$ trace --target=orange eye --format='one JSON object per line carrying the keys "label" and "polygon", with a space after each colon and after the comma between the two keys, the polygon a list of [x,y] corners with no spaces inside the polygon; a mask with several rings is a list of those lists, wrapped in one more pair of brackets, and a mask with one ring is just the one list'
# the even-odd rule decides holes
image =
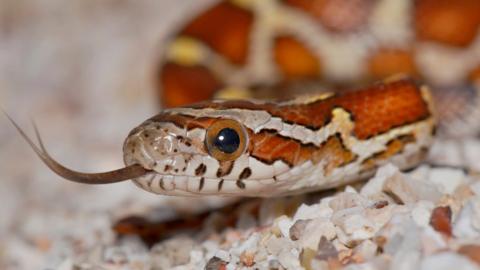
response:
{"label": "orange eye", "polygon": [[207,129],[205,142],[208,152],[211,156],[220,161],[226,161],[235,159],[244,153],[247,143],[247,134],[244,127],[241,124],[234,120],[228,119],[223,120],[219,120],[214,123]]}

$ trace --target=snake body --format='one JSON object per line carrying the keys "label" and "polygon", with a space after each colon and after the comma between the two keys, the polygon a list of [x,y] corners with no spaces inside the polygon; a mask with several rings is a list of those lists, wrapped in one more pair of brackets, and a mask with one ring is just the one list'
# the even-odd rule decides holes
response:
{"label": "snake body", "polygon": [[83,183],[109,183],[132,179],[141,188],[159,194],[188,196],[205,195],[275,196],[330,188],[372,176],[378,166],[390,162],[402,169],[414,167],[423,160],[436,133],[438,123],[441,134],[459,136],[477,133],[480,122],[480,0],[230,0],[218,2],[195,16],[166,41],[158,75],[160,101],[167,109],[133,129],[124,143],[125,168],[100,174],[84,174],[67,169],[49,156],[42,144],[38,147],[17,127],[45,163],[54,171],[67,179]]}
{"label": "snake body", "polygon": [[[154,193],[174,195],[213,195],[275,196],[328,188],[371,176],[379,165],[391,162],[404,169],[417,165],[424,157],[432,141],[435,125],[429,92],[426,87],[419,87],[410,80],[404,79],[375,85],[344,94],[325,94],[276,103],[257,101],[227,101],[207,102],[185,107],[170,109],[150,119],[132,131],[124,146],[125,164],[140,164],[151,172],[135,180],[138,186]],[[218,136],[220,130],[233,129],[239,136],[238,152],[226,153],[209,148],[209,138]]]}
{"label": "snake body", "polygon": [[215,97],[226,98],[293,98],[301,93],[360,87],[396,74],[406,74],[429,85],[438,108],[441,134],[463,136],[474,133],[480,126],[480,46],[480,1],[474,0],[265,0],[231,0],[217,2],[190,19],[173,35],[165,43],[158,79],[158,93],[164,106],[170,107],[186,105]]}

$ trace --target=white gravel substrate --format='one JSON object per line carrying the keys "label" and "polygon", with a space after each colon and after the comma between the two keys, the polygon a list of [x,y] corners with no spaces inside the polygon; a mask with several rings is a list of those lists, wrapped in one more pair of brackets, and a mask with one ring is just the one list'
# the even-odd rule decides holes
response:
{"label": "white gravel substrate", "polygon": [[[303,197],[266,199],[262,201],[258,215],[252,216],[250,211],[242,213],[235,226],[224,228],[220,233],[212,232],[207,223],[204,229],[188,235],[179,234],[156,244],[149,249],[140,239],[134,236],[117,239],[110,228],[117,217],[111,212],[119,212],[124,215],[132,212],[118,209],[129,206],[115,203],[110,206],[115,211],[77,209],[66,206],[55,210],[45,206],[31,206],[30,212],[2,243],[2,265],[7,268],[36,269],[42,264],[50,269],[282,269],[451,269],[479,269],[480,257],[480,182],[476,176],[466,174],[459,169],[421,167],[409,173],[401,173],[395,166],[387,164],[378,170],[377,174],[364,185],[348,186],[330,195],[319,195],[316,200],[307,204],[302,203]],[[155,211],[148,210],[143,215],[155,215]]]}
{"label": "white gravel substrate", "polygon": [[[458,170],[420,168],[409,174],[402,174],[394,166],[386,165],[364,186],[358,189],[348,187],[332,196],[323,197],[316,203],[309,205],[303,204],[290,216],[281,213],[284,202],[280,199],[266,200],[260,208],[260,219],[243,229],[228,228],[219,235],[214,234],[199,242],[180,236],[158,244],[148,251],[134,239],[103,249],[97,258],[79,259],[77,255],[67,259],[70,263],[75,261],[98,267],[112,265],[144,268],[173,269],[285,269],[408,269],[477,269],[480,258],[480,201],[480,182]],[[446,221],[435,221],[431,211],[438,207],[451,210],[452,222]],[[447,222],[447,228],[442,225],[435,222]],[[237,223],[247,223],[240,219]],[[252,219],[246,215],[244,219]]]}

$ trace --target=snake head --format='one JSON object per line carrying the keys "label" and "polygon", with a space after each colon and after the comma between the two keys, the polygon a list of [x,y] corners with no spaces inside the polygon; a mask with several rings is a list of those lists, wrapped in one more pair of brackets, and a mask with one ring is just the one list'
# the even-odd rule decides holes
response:
{"label": "snake head", "polygon": [[[152,172],[134,179],[138,186],[152,192],[160,194],[193,196],[198,195],[232,195],[253,194],[252,189],[258,191],[269,188],[275,174],[273,166],[265,165],[261,168],[252,168],[255,162],[251,160],[250,153],[253,145],[250,140],[251,130],[243,124],[241,115],[233,110],[207,110],[197,109],[198,113],[195,117],[182,113],[189,110],[196,110],[191,108],[179,108],[165,111],[143,123],[132,131],[124,143],[124,160],[127,165],[139,164]],[[251,169],[257,169],[255,174]]]}

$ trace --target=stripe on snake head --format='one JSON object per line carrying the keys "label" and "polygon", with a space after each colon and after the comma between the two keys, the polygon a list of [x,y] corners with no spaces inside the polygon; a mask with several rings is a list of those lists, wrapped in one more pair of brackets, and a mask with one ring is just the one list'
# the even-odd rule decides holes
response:
{"label": "stripe on snake head", "polygon": [[220,178],[224,176],[229,174],[233,168],[234,162],[235,161],[220,161],[219,163],[219,167],[216,174],[217,178]]}
{"label": "stripe on snake head", "polygon": [[207,169],[206,165],[202,163],[195,169],[195,175],[198,176],[204,175]]}
{"label": "stripe on snake head", "polygon": [[247,167],[240,173],[239,178],[239,180],[242,180],[248,178],[251,174],[252,172],[250,168],[248,167]]}

